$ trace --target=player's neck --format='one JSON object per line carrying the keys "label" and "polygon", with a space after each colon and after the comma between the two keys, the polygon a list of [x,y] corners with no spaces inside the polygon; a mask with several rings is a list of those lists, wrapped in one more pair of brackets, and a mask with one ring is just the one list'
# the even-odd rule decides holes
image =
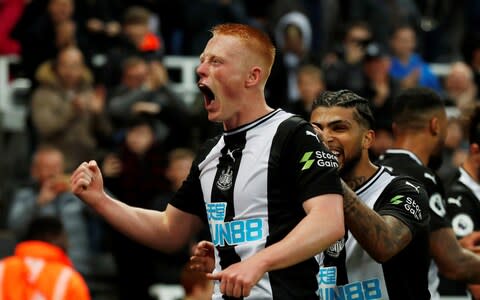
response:
{"label": "player's neck", "polygon": [[361,159],[358,163],[351,171],[345,174],[342,174],[342,178],[349,187],[353,190],[355,190],[362,185],[372,177],[378,169],[378,167],[372,163],[369,159]]}
{"label": "player's neck", "polygon": [[250,123],[268,114],[274,110],[268,106],[265,101],[252,101],[247,105],[246,105],[232,117],[230,119],[223,122],[224,128],[225,131],[229,131]]}
{"label": "player's neck", "polygon": [[427,166],[429,162],[430,157],[432,153],[429,147],[429,143],[425,141],[424,137],[418,135],[416,136],[411,136],[407,137],[405,136],[401,136],[395,137],[395,140],[393,144],[393,149],[403,149],[411,152],[419,158],[423,165]]}
{"label": "player's neck", "polygon": [[463,164],[462,165],[463,169],[475,180],[475,182],[479,183],[480,176],[479,175],[479,168],[475,164],[470,158],[467,158]]}

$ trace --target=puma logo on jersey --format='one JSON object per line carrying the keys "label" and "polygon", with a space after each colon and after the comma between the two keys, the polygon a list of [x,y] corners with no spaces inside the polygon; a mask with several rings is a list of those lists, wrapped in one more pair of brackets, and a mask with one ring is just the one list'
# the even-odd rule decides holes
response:
{"label": "puma logo on jersey", "polygon": [[310,131],[306,130],[306,135],[309,135],[315,137],[318,142],[320,143],[320,141],[317,135],[314,133]]}
{"label": "puma logo on jersey", "polygon": [[451,197],[450,196],[447,200],[448,203],[456,205],[459,207],[461,207],[462,206],[460,201],[462,200],[462,196],[459,196],[455,198]]}
{"label": "puma logo on jersey", "polygon": [[237,148],[233,150],[227,149],[227,153],[226,153],[233,161],[234,163],[235,161],[234,153],[239,150],[241,149],[239,148]]}
{"label": "puma logo on jersey", "polygon": [[405,185],[408,185],[412,187],[416,190],[417,193],[419,193],[420,186],[416,186],[411,183],[408,181],[404,182],[407,184]]}
{"label": "puma logo on jersey", "polygon": [[429,179],[435,183],[433,184],[437,184],[435,177],[428,173],[424,173],[424,177],[428,179]]}

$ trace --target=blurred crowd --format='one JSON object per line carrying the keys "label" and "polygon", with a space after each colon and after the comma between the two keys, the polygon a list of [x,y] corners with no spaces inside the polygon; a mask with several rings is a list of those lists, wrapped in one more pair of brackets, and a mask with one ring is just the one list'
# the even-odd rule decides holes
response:
{"label": "blurred crowd", "polygon": [[[179,283],[182,270],[189,257],[189,249],[173,254],[159,253],[133,242],[108,226],[69,191],[69,175],[81,162],[95,159],[100,162],[108,190],[120,200],[131,205],[163,211],[171,196],[186,178],[196,150],[208,138],[221,131],[221,127],[208,123],[203,110],[203,97],[189,104],[171,89],[171,75],[163,63],[163,58],[170,55],[197,56],[210,36],[209,30],[213,25],[226,22],[247,23],[268,32],[277,47],[276,61],[265,90],[268,104],[300,115],[308,120],[313,100],[325,90],[348,89],[369,100],[376,118],[376,141],[370,152],[374,159],[392,146],[391,111],[392,100],[403,89],[416,86],[430,87],[441,96],[447,108],[449,123],[443,161],[434,166],[445,183],[467,156],[468,145],[464,121],[473,111],[479,97],[480,73],[480,2],[473,0],[450,1],[446,0],[342,0],[200,0],[196,1],[128,0],[0,0],[0,55],[17,55],[20,59],[10,70],[10,79],[27,78],[31,84],[26,97],[28,115],[25,121],[27,136],[24,160],[10,176],[2,175],[1,208],[1,225],[19,240],[25,235],[30,222],[37,216],[54,215],[63,221],[69,244],[67,251],[75,267],[85,278],[94,299],[149,299],[148,287],[155,283]],[[442,73],[432,68],[435,63],[446,67]]]}

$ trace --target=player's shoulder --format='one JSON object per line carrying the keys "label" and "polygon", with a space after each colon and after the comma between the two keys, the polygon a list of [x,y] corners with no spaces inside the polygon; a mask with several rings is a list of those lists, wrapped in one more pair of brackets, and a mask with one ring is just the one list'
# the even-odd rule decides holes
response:
{"label": "player's shoulder", "polygon": [[446,193],[448,197],[459,195],[461,195],[469,197],[474,197],[473,194],[472,190],[466,185],[464,183],[457,179],[450,182],[448,185],[447,193]]}
{"label": "player's shoulder", "polygon": [[316,133],[311,124],[301,117],[290,113],[286,113],[285,118],[279,124],[276,134],[275,140],[279,141],[288,142],[293,142],[305,139],[309,140],[311,139],[320,142],[320,140]]}
{"label": "player's shoulder", "polygon": [[420,197],[427,197],[425,187],[421,181],[414,177],[409,175],[394,175],[394,177],[388,185],[386,186],[385,191],[389,193],[406,193],[416,195]]}
{"label": "player's shoulder", "polygon": [[197,165],[204,160],[207,156],[218,143],[222,137],[223,134],[220,134],[216,136],[208,139],[200,146],[196,154],[196,157],[193,163],[193,165]]}
{"label": "player's shoulder", "polygon": [[378,163],[385,166],[389,170],[393,173],[399,175],[407,175],[412,177],[421,182],[426,186],[436,186],[440,184],[440,179],[436,176],[434,172],[427,167],[417,162],[409,157],[405,155],[399,155],[396,154],[392,155],[387,155],[381,158]]}

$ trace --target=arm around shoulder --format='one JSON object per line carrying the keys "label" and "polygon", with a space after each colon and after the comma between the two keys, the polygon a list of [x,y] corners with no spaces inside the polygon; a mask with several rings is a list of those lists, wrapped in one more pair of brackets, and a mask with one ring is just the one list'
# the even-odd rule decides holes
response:
{"label": "arm around shoulder", "polygon": [[350,188],[342,181],[344,189],[344,204],[345,222],[355,238],[371,257],[380,263],[385,262],[397,254],[409,244],[413,237],[412,233],[407,225],[395,217],[390,215],[382,216],[372,209],[366,206]]}

